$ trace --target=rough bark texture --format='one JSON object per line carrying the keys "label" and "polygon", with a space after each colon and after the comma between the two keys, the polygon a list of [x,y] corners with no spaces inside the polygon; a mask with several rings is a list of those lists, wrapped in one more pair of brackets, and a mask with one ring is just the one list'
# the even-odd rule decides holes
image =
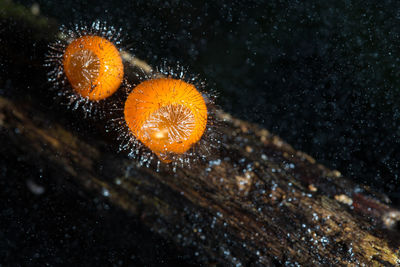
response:
{"label": "rough bark texture", "polygon": [[399,213],[376,199],[368,189],[350,182],[335,171],[331,171],[318,164],[310,157],[293,149],[277,137],[256,126],[233,118],[222,113],[226,123],[224,130],[224,144],[219,161],[194,165],[189,169],[178,169],[176,173],[166,170],[157,173],[153,169],[137,167],[133,161],[125,156],[105,150],[103,139],[91,140],[90,144],[71,131],[66,130],[64,126],[49,120],[48,116],[34,109],[28,104],[16,104],[2,97],[0,103],[0,121],[4,149],[8,154],[23,155],[25,161],[33,161],[37,165],[53,170],[54,176],[69,177],[83,188],[108,198],[112,203],[140,217],[144,224],[168,239],[174,240],[179,246],[188,247],[198,256],[201,262],[213,262],[235,264],[270,264],[280,262],[326,264],[378,264],[385,263],[394,265],[399,262],[398,241],[394,238],[395,230],[389,230],[398,219]]}
{"label": "rough bark texture", "polygon": [[[218,116],[224,123],[220,126],[222,146],[213,160],[194,164],[189,168],[178,168],[176,173],[162,166],[159,173],[152,168],[140,167],[123,153],[117,153],[113,138],[92,134],[86,136],[70,125],[71,119],[60,118],[57,112],[53,114],[51,108],[40,107],[40,95],[34,94],[22,101],[11,97],[0,97],[0,132],[2,143],[1,156],[14,155],[52,172],[53,178],[70,177],[63,182],[76,184],[91,194],[101,195],[115,205],[137,216],[146,226],[185,249],[200,263],[231,265],[297,265],[399,265],[400,261],[398,224],[400,212],[388,205],[385,196],[375,193],[365,186],[355,184],[344,177],[337,171],[329,170],[304,153],[295,150],[278,137],[253,124],[236,119],[223,112],[218,112]],[[125,60],[130,61],[127,54]]]}

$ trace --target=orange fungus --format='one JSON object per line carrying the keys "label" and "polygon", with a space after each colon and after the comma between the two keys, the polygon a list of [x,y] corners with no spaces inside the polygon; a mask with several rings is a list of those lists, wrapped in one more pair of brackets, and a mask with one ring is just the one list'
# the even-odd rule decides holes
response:
{"label": "orange fungus", "polygon": [[205,130],[207,122],[207,108],[203,97],[199,91],[192,85],[181,80],[170,78],[158,78],[145,81],[139,84],[129,95],[125,104],[124,112],[125,120],[132,134],[141,142],[152,151],[164,162],[171,162],[171,155],[182,154],[188,150],[196,143],[200,140]]}
{"label": "orange fungus", "polygon": [[75,92],[88,99],[97,101],[108,97],[114,93],[120,86],[123,78],[123,66],[121,57],[118,50],[111,42],[104,38],[97,36],[90,36],[83,36],[72,41],[66,48],[63,58],[63,67],[68,80]]}

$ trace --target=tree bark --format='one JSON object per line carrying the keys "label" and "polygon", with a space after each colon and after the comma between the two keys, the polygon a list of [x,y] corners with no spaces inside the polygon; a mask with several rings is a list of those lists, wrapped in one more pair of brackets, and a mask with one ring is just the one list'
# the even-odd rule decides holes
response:
{"label": "tree bark", "polygon": [[328,170],[304,153],[296,151],[277,137],[257,126],[234,118],[224,113],[220,114],[226,122],[223,132],[224,142],[220,161],[196,164],[189,168],[178,168],[176,173],[162,167],[160,173],[150,168],[140,167],[125,155],[116,153],[107,149],[103,138],[89,140],[90,144],[77,134],[54,121],[28,104],[17,104],[5,98],[0,98],[0,119],[1,133],[6,149],[1,150],[3,154],[23,155],[25,159],[53,172],[55,176],[70,177],[73,182],[95,194],[107,198],[114,204],[138,216],[143,223],[159,234],[192,251],[200,262],[242,265],[272,265],[276,263],[324,264],[382,264],[395,265],[399,263],[398,236],[396,225],[400,213],[378,199],[368,188],[355,184],[341,176],[339,172]]}

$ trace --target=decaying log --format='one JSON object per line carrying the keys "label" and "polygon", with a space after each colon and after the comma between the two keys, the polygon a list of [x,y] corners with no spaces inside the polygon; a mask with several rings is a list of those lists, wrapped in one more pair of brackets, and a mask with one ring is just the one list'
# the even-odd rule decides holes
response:
{"label": "decaying log", "polygon": [[193,253],[194,260],[201,263],[231,265],[322,265],[396,265],[400,263],[398,223],[400,219],[400,212],[390,206],[384,196],[376,193],[367,187],[356,184],[342,176],[338,171],[329,170],[304,153],[295,150],[281,139],[256,125],[237,119],[221,111],[217,114],[224,122],[221,128],[222,147],[213,160],[194,164],[189,168],[179,168],[174,172],[164,167],[158,172],[152,168],[140,167],[124,154],[115,152],[112,138],[93,134],[87,137],[69,125],[68,119],[60,121],[59,114],[38,107],[41,98],[34,94],[27,100],[0,97],[0,135],[2,142],[1,156],[11,155],[22,156],[24,161],[32,162],[54,174],[52,178],[67,177],[65,183],[73,182],[92,194],[102,196],[115,205],[135,215],[147,226],[155,232]]}
{"label": "decaying log", "polygon": [[0,116],[1,134],[6,140],[2,145],[8,148],[1,151],[17,155],[24,155],[25,160],[33,162],[37,165],[68,176],[76,183],[98,195],[102,195],[118,206],[140,217],[143,223],[161,235],[176,242],[179,246],[190,247],[200,262],[213,262],[235,264],[268,264],[289,262],[294,263],[334,264],[363,263],[367,265],[385,263],[394,265],[399,262],[398,241],[394,227],[400,216],[398,212],[375,198],[370,190],[347,180],[336,171],[328,170],[303,153],[294,150],[279,138],[256,126],[233,118],[226,114],[222,114],[226,122],[221,160],[195,165],[188,169],[178,169],[176,173],[169,171],[156,172],[148,168],[138,168],[135,163],[124,155],[106,150],[102,139],[86,142],[77,135],[26,104],[16,104],[9,100],[0,98]]}

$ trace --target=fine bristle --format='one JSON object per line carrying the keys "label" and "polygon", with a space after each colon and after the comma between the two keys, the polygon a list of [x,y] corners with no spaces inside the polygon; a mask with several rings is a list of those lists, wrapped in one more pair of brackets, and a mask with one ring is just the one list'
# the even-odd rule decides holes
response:
{"label": "fine bristle", "polygon": [[[120,151],[128,151],[129,156],[133,157],[140,166],[154,167],[159,170],[161,166],[169,168],[176,172],[178,167],[189,167],[193,164],[199,161],[205,162],[217,154],[218,149],[220,142],[218,131],[218,121],[215,115],[216,108],[214,103],[215,95],[204,92],[205,83],[196,76],[192,76],[181,66],[173,70],[165,66],[158,68],[152,73],[139,72],[137,76],[141,82],[144,82],[165,77],[189,84],[191,85],[179,93],[183,96],[189,94],[190,88],[196,83],[198,94],[192,94],[191,101],[186,101],[185,105],[173,105],[170,103],[165,105],[161,105],[157,112],[149,112],[149,107],[155,103],[147,104],[149,98],[156,102],[159,101],[154,99],[154,95],[162,95],[162,91],[156,90],[158,94],[151,95],[140,87],[132,85],[126,91],[127,96],[134,92],[141,96],[134,99],[137,101],[136,109],[145,115],[141,116],[147,123],[143,124],[145,127],[132,126],[142,129],[141,135],[149,139],[147,145],[134,134],[126,122],[122,110],[116,106],[112,113],[115,118],[111,122],[107,128],[110,131],[117,131],[119,136],[118,139],[120,143]],[[157,134],[159,138],[169,137],[167,143],[173,143],[186,142],[191,134],[194,130],[194,126],[197,122],[193,119],[193,113],[204,113],[204,118],[198,115],[198,120],[204,125],[204,129],[190,146],[184,151],[177,153],[166,149],[157,152],[149,150],[149,143],[160,142],[151,138],[151,135]],[[192,104],[200,101],[204,103],[204,108],[199,108]],[[132,125],[137,124],[139,119],[131,120]],[[190,113],[186,105],[191,105]],[[160,125],[165,130],[160,132]],[[164,143],[163,148],[168,147]]]}

